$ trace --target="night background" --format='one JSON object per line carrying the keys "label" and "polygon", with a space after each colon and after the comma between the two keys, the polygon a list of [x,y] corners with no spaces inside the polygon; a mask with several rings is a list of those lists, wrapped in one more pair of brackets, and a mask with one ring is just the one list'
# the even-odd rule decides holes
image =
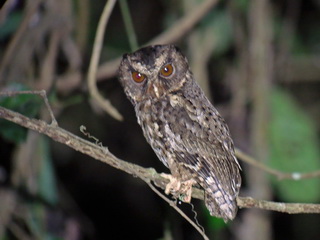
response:
{"label": "night background", "polygon": [[[87,82],[87,75],[98,22],[106,1],[74,0],[8,0],[2,3],[0,14],[0,91],[46,90],[50,104],[60,127],[82,138],[89,139],[80,132],[81,124],[118,158],[147,168],[151,167],[160,172],[170,173],[168,169],[160,162],[144,138],[133,109],[117,79],[115,68],[110,63],[124,54],[138,49],[173,27],[182,19],[191,19],[204,2],[212,2],[196,23],[186,29],[178,26],[172,35],[156,43],[172,43],[178,46],[187,57],[195,78],[228,124],[236,147],[270,168],[285,172],[300,172],[305,173],[320,170],[320,0],[282,0],[278,1],[258,0],[217,1],[209,0],[156,0],[152,1],[134,0],[119,0],[113,9],[105,32],[97,76],[97,85],[100,92],[123,117],[123,121],[118,121],[100,108],[90,97]],[[141,180],[41,135],[0,118],[0,239],[100,240],[105,239],[202,239],[201,235],[171,207],[151,190],[147,184]],[[263,240],[276,239],[320,239],[320,214],[302,214],[294,215],[250,208],[239,210],[235,219],[225,224],[222,220],[210,216],[202,200],[192,199],[197,218],[210,239]],[[298,180],[282,180],[239,159],[243,182],[239,196],[248,196],[259,199],[291,203],[320,203],[320,174],[313,178]],[[9,97],[0,97],[0,105],[30,117],[50,121],[45,105],[39,96],[25,94]],[[177,204],[190,218],[195,219],[191,204]]]}

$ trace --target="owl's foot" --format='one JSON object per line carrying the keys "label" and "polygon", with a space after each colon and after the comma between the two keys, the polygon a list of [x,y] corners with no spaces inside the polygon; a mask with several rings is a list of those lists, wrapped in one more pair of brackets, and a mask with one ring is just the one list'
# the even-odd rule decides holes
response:
{"label": "owl's foot", "polygon": [[181,196],[180,197],[181,201],[188,203],[190,203],[192,196],[192,187],[195,183],[196,185],[196,181],[192,179],[182,182],[181,188],[180,191]]}
{"label": "owl's foot", "polygon": [[169,193],[173,193],[174,194],[178,192],[179,192],[181,186],[181,182],[176,178],[169,174],[161,173],[160,175],[164,178],[168,179],[169,181],[169,182],[166,187],[165,192],[168,196]]}
{"label": "owl's foot", "polygon": [[191,201],[192,191],[192,187],[195,183],[196,185],[196,181],[192,179],[182,182],[175,177],[169,174],[162,173],[161,176],[169,180],[170,181],[167,185],[165,191],[165,193],[168,195],[170,193],[179,198],[181,201],[189,203]]}

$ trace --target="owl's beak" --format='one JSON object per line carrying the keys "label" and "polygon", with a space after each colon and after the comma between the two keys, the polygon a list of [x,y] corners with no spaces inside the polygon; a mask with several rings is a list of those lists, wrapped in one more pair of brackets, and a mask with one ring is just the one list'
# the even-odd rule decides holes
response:
{"label": "owl's beak", "polygon": [[154,97],[159,98],[163,95],[164,91],[162,86],[161,85],[158,81],[150,81],[148,85],[147,90],[148,94],[149,94]]}

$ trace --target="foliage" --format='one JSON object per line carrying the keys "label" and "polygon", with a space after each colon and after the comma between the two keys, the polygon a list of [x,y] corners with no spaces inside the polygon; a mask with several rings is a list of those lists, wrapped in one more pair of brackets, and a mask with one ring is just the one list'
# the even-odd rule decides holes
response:
{"label": "foliage", "polygon": [[[39,112],[42,102],[42,98],[38,96],[31,94],[22,94],[12,97],[0,97],[0,106],[13,110],[30,117],[35,117]],[[11,122],[5,121],[7,120],[0,119],[0,133],[3,137],[9,141],[16,143],[20,143],[25,140],[27,131],[28,130]],[[16,91],[31,90],[22,84],[16,83],[10,85],[5,91]]]}
{"label": "foliage", "polygon": [[8,16],[8,18],[4,24],[0,27],[0,40],[1,40],[7,37],[15,31],[20,23],[22,18],[22,13],[20,12],[15,12]]}
{"label": "foliage", "polygon": [[[308,172],[320,169],[320,156],[319,143],[317,140],[316,129],[315,125],[302,108],[294,100],[288,93],[280,89],[274,89],[271,98],[271,105],[272,113],[270,124],[270,144],[271,148],[270,155],[270,166],[281,171],[290,172]],[[277,191],[278,196],[284,201],[295,202],[317,202],[320,198],[320,179],[309,179],[296,181],[290,180],[279,181],[273,177],[273,184]]]}

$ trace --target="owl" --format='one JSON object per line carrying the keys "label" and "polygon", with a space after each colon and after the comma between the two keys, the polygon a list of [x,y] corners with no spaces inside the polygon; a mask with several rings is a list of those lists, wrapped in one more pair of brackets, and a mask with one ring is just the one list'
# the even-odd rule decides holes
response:
{"label": "owl", "polygon": [[210,102],[196,82],[190,69],[186,58],[177,47],[170,45],[155,45],[142,48],[133,53],[124,55],[119,68],[119,79],[127,96],[134,106],[138,122],[147,141],[151,146],[157,156],[165,166],[169,168],[171,175],[163,175],[170,180],[165,190],[166,194],[172,194],[185,202],[191,202],[192,185],[203,188],[205,195],[205,203],[211,215],[222,218],[226,221],[234,219],[237,211],[236,199],[241,185],[240,166],[236,158],[233,143],[227,126],[224,120]]}

